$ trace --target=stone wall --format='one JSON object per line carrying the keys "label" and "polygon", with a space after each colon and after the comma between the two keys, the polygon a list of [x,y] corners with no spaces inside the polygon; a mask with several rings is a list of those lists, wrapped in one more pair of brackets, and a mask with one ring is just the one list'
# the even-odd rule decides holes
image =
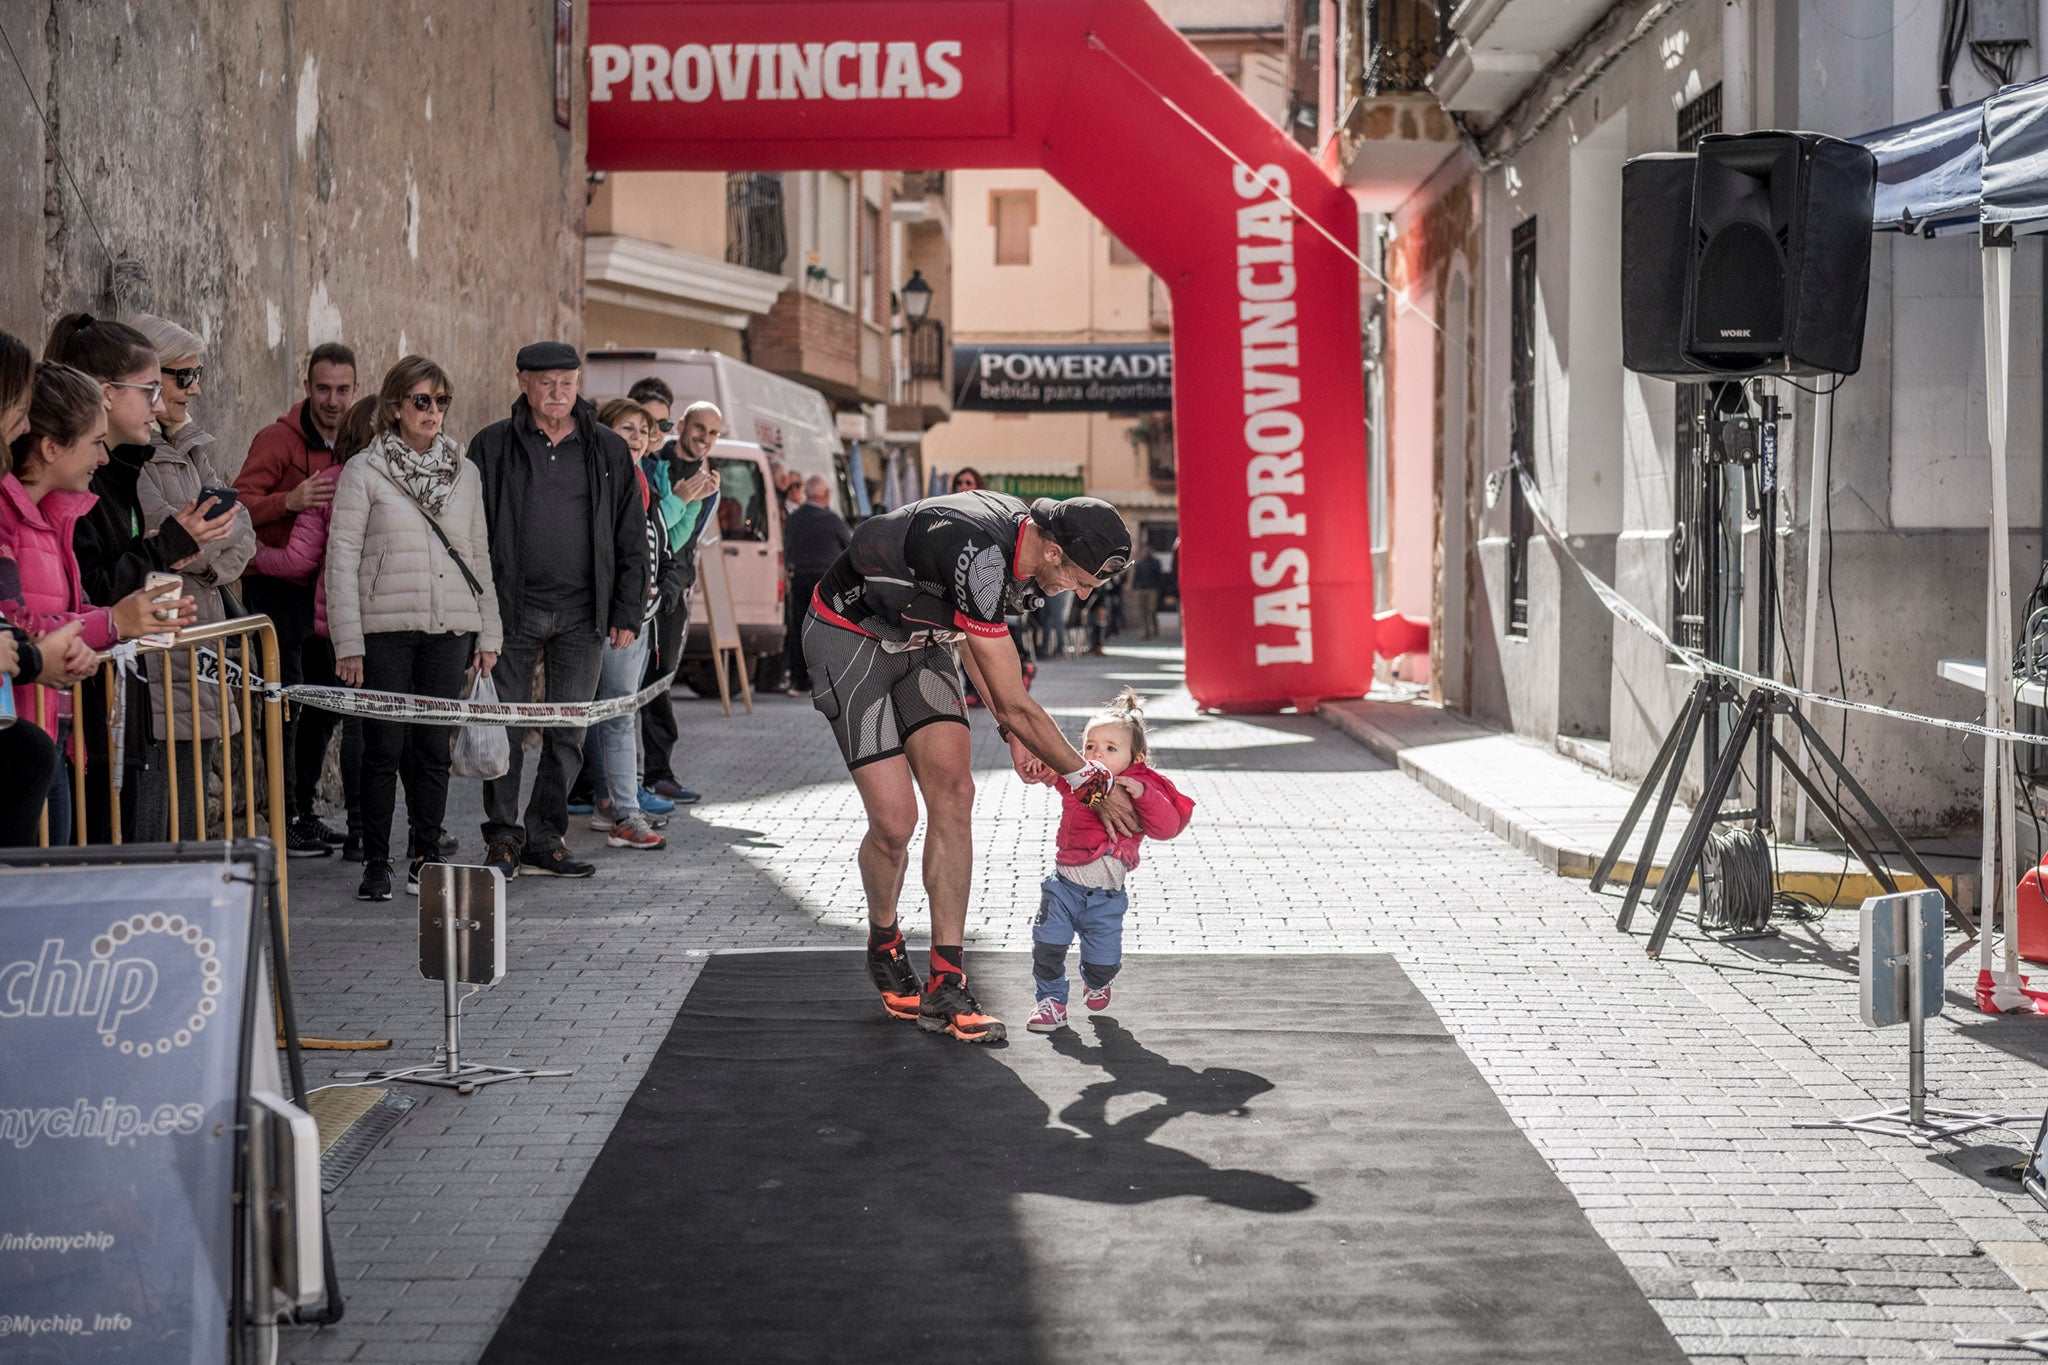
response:
{"label": "stone wall", "polygon": [[[581,241],[585,194],[580,64],[572,63],[571,129],[554,122],[555,6],[548,0],[479,4],[447,0],[0,0],[0,23],[28,78],[0,65],[0,326],[39,345],[58,312],[149,309],[177,320],[208,339],[207,379],[194,416],[233,450],[296,399],[309,347],[336,338],[358,350],[365,385],[407,350],[432,356],[448,370],[458,391],[450,429],[460,438],[502,414],[515,392],[512,357],[519,344],[546,336],[582,343]],[[47,132],[30,104],[30,92],[48,117]]]}

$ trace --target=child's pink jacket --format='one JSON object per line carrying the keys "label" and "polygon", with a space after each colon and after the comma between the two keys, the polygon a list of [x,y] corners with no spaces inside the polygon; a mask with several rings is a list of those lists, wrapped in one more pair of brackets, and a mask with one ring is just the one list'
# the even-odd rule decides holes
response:
{"label": "child's pink jacket", "polygon": [[1116,857],[1128,870],[1139,866],[1139,850],[1143,837],[1172,839],[1185,829],[1195,808],[1195,802],[1178,791],[1168,779],[1140,762],[1134,762],[1119,776],[1137,779],[1145,790],[1134,802],[1141,832],[1114,840],[1095,811],[1084,804],[1064,781],[1054,778],[1062,797],[1062,814],[1056,838],[1056,862],[1067,867],[1089,863],[1107,854]]}

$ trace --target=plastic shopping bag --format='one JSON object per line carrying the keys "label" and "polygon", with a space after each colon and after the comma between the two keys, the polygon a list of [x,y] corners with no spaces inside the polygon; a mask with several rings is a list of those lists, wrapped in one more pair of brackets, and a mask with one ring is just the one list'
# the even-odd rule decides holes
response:
{"label": "plastic shopping bag", "polygon": [[[504,725],[470,721],[460,726],[452,754],[451,773],[459,777],[490,780],[502,777],[508,772],[510,764],[510,743],[507,729]],[[479,673],[471,690],[469,701],[495,703],[499,700],[490,673]]]}

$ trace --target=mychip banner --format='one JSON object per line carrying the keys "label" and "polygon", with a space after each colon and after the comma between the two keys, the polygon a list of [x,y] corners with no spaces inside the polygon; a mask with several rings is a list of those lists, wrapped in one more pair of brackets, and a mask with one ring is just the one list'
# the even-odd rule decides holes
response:
{"label": "mychip banner", "polygon": [[954,347],[955,410],[1011,413],[1084,412],[1131,414],[1172,409],[1172,349],[1167,343],[1096,344],[959,344]]}
{"label": "mychip banner", "polygon": [[0,869],[0,1359],[109,1363],[220,1362],[227,1359],[233,1264],[238,1093],[254,904],[250,873],[244,865],[191,864]]}

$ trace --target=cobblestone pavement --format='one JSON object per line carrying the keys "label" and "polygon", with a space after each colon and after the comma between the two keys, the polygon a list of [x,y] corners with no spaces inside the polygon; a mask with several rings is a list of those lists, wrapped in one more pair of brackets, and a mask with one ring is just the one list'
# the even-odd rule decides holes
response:
{"label": "cobblestone pavement", "polygon": [[[1614,901],[1551,874],[1314,717],[1200,717],[1180,687],[1177,651],[1134,646],[1041,668],[1039,697],[1073,726],[1125,682],[1153,696],[1155,761],[1202,803],[1194,826],[1135,876],[1127,945],[1135,985],[1145,951],[1393,952],[1697,1361],[2029,1359],[1953,1349],[1954,1338],[2048,1329],[2048,1275],[2048,1217],[2011,1184],[1985,1174],[2031,1142],[2031,1121],[1939,1151],[1807,1125],[1903,1100],[1905,1033],[1858,1024],[1852,910],[1747,949],[1681,936],[1658,963],[1612,927]],[[585,883],[523,877],[510,886],[510,974],[470,1004],[465,1046],[475,1060],[576,1067],[573,1078],[503,1084],[467,1097],[414,1088],[421,1104],[331,1199],[331,1228],[350,1303],[344,1323],[286,1335],[285,1360],[415,1362],[477,1359],[635,1086],[709,951],[731,947],[855,946],[863,920],[853,854],[863,827],[855,795],[809,703],[767,696],[750,717],[721,718],[716,702],[683,703],[681,772],[707,799],[673,819],[666,852],[608,851],[573,818],[572,841],[602,869]],[[393,1037],[392,1062],[426,1061],[438,1039],[438,986],[417,978],[411,900],[370,907],[351,899],[358,869],[304,859],[291,864],[295,980],[305,1034]],[[1024,948],[1054,829],[1049,794],[1012,780],[992,726],[981,719],[974,947]],[[1929,1074],[1944,1103],[2038,1116],[2047,1097],[2048,1020],[1988,1019],[1952,991],[1949,1014],[1929,1027]],[[474,785],[456,783],[462,856],[479,855]],[[313,1085],[364,1055],[308,1053]],[[926,921],[913,874],[904,911],[914,936]]]}

